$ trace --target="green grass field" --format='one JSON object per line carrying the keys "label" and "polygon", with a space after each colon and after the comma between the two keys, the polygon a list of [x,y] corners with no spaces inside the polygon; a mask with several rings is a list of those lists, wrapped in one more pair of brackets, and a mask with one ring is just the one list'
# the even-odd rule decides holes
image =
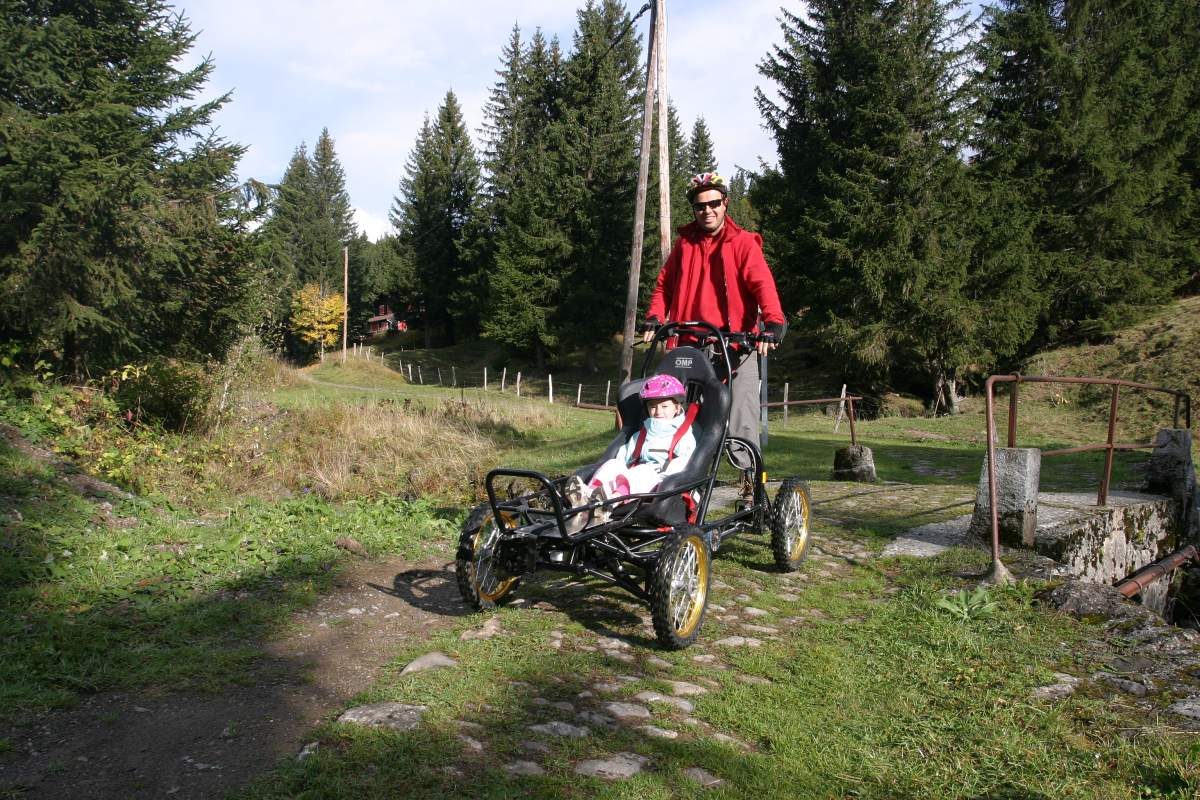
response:
{"label": "green grass field", "polygon": [[[1032,700],[1030,692],[1058,671],[1086,677],[1123,653],[1098,626],[1059,615],[1037,603],[1031,584],[991,591],[988,608],[962,618],[948,612],[941,600],[973,585],[988,563],[981,551],[956,550],[932,560],[866,558],[909,527],[969,513],[984,451],[982,404],[972,399],[957,418],[888,418],[859,422],[859,440],[873,449],[882,486],[828,481],[834,450],[848,443],[848,428],[819,413],[772,419],[767,461],[771,479],[800,474],[812,482],[817,522],[814,556],[794,578],[777,573],[762,543],[736,541],[714,561],[713,604],[698,647],[679,653],[659,651],[644,626],[644,609],[618,590],[539,575],[520,586],[524,606],[499,611],[503,635],[474,642],[458,636],[486,619],[475,615],[402,651],[359,701],[395,700],[429,706],[425,724],[413,733],[388,733],[329,723],[312,734],[320,749],[304,763],[289,761],[236,796],[240,798],[465,797],[693,797],[701,790],[683,772],[698,765],[724,780],[705,797],[1186,798],[1200,793],[1200,751],[1194,739],[1096,682],[1059,702]],[[354,362],[326,365],[249,399],[241,422],[199,440],[101,432],[59,396],[4,397],[0,417],[42,445],[69,454],[97,474],[131,486],[153,482],[157,491],[103,510],[64,483],[59,468],[0,442],[0,714],[13,720],[102,690],[220,687],[250,677],[265,640],[285,634],[289,615],[325,593],[345,556],[333,539],[353,535],[371,555],[452,556],[456,526],[480,494],[479,477],[495,465],[526,467],[557,475],[593,459],[614,434],[612,416],[500,393],[412,385],[388,369]],[[689,714],[654,705],[654,724],[679,736],[653,739],[631,727],[594,725],[583,739],[544,739],[527,726],[595,710],[601,702],[669,688],[668,679],[710,684]],[[1031,392],[1022,401],[1021,442],[1048,448],[1101,441],[1104,423],[1084,402],[1059,403]],[[1043,488],[1092,491],[1098,483],[1103,456],[1092,454],[1044,462]],[[579,760],[616,752],[634,752],[648,759],[642,774],[618,783],[576,776]],[[401,677],[403,664],[432,649],[457,658],[458,667]],[[776,630],[757,648],[722,648],[712,642],[746,631],[747,622]],[[1117,486],[1136,486],[1138,453],[1117,459]],[[630,663],[607,656],[596,643],[608,635],[624,638]],[[518,759],[536,759],[544,775],[513,776],[503,766]],[[1125,432],[1145,437],[1155,422],[1138,416]],[[136,446],[138,457],[118,464],[105,454]],[[698,654],[714,655],[722,669],[692,660]],[[483,747],[478,752],[459,738],[464,730]],[[739,611],[749,606],[765,611],[751,621]],[[620,683],[606,698],[595,684]]]}

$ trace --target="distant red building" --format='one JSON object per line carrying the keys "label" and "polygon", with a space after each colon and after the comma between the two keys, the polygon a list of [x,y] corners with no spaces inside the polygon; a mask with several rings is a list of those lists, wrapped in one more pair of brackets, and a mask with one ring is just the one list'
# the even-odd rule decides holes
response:
{"label": "distant red building", "polygon": [[370,336],[380,336],[385,335],[392,330],[397,330],[397,317],[389,305],[384,304],[379,306],[377,315],[370,317],[368,321],[369,329]]}

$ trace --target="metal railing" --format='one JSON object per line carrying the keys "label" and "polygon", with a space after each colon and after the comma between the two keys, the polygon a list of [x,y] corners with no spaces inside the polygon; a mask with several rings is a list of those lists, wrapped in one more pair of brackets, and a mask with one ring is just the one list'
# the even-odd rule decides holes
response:
{"label": "metal railing", "polygon": [[996,429],[994,415],[995,398],[994,389],[996,383],[1010,383],[1007,447],[1015,449],[1019,391],[1020,383],[1048,383],[1111,386],[1111,394],[1107,438],[1104,444],[1086,445],[1041,452],[1044,458],[1084,452],[1106,451],[1105,464],[1097,499],[1097,506],[1104,506],[1107,502],[1115,451],[1154,448],[1154,442],[1115,443],[1115,429],[1121,388],[1164,393],[1174,396],[1173,427],[1179,428],[1181,409],[1186,429],[1191,429],[1191,396],[1179,390],[1111,378],[1043,376],[991,375],[985,382],[986,409],[988,486],[990,503],[993,567],[994,573],[1000,565],[999,552],[999,524],[995,464]]}

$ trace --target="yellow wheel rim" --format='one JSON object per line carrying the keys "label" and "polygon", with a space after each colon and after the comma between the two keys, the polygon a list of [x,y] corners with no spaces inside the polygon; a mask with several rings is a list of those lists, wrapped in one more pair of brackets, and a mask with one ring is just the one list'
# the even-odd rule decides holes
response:
{"label": "yellow wheel rim", "polygon": [[809,497],[803,492],[798,490],[793,492],[789,500],[787,523],[787,535],[789,543],[789,558],[796,559],[804,552],[809,534],[809,520],[810,514]]}
{"label": "yellow wheel rim", "polygon": [[[495,577],[493,551],[499,540],[500,530],[491,517],[486,517],[474,537],[472,552],[472,581],[476,592],[482,600],[494,603],[508,593],[517,579],[512,577],[501,580]],[[506,524],[511,524],[512,518],[505,515],[504,520]]]}
{"label": "yellow wheel rim", "polygon": [[700,622],[705,605],[709,576],[709,559],[702,539],[694,534],[687,537],[675,555],[670,568],[671,583],[668,601],[672,624],[677,636],[687,638],[693,633]]}

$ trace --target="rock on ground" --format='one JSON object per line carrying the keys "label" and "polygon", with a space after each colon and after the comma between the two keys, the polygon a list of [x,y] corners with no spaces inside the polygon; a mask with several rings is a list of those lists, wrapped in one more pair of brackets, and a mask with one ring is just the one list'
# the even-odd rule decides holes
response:
{"label": "rock on ground", "polygon": [[714,787],[721,784],[723,781],[700,767],[692,767],[684,770],[684,775],[688,778],[694,781],[704,788]]}
{"label": "rock on ground", "polygon": [[438,651],[433,651],[417,658],[405,666],[401,673],[401,676],[432,669],[457,666],[457,661]]}
{"label": "rock on ground", "polygon": [[385,701],[349,709],[338,717],[338,722],[356,724],[374,727],[382,727],[400,731],[409,731],[414,729],[421,723],[422,717],[429,707],[422,705],[413,705]]}
{"label": "rock on ground", "polygon": [[598,777],[611,780],[628,778],[639,773],[648,762],[647,758],[637,754],[625,752],[619,752],[606,759],[600,759],[586,760],[578,763],[575,768],[576,774]]}
{"label": "rock on ground", "polygon": [[581,738],[589,735],[589,731],[586,727],[576,726],[566,722],[560,721],[551,721],[551,722],[533,725],[529,726],[529,729],[535,732],[562,737],[577,738]]}

